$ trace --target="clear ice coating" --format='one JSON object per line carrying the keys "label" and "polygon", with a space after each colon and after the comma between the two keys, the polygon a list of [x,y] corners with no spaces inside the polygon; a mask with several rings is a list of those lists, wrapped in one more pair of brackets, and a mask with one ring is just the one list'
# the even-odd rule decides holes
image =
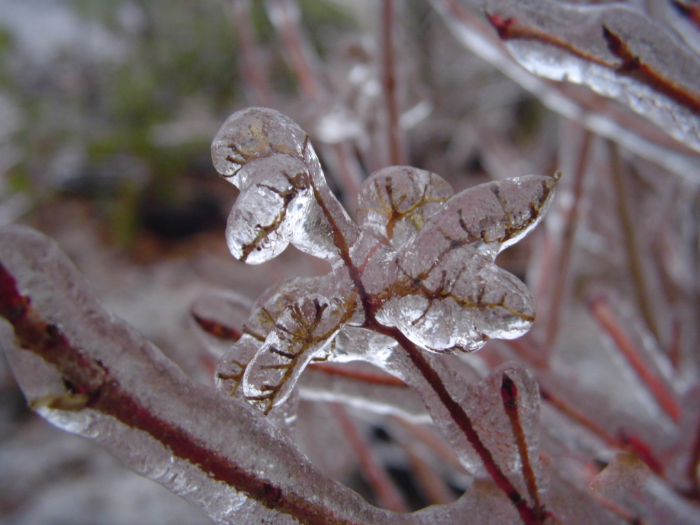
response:
{"label": "clear ice coating", "polygon": [[652,20],[638,9],[618,3],[607,3],[603,5],[577,5],[549,0],[487,0],[485,11],[514,58],[532,74],[555,80],[562,80],[585,85],[600,95],[615,99],[656,124],[660,129],[696,151],[700,151],[700,84],[700,60],[697,54],[667,28]]}
{"label": "clear ice coating", "polygon": [[[398,332],[424,351],[443,353],[478,350],[489,338],[515,338],[528,331],[535,317],[534,304],[525,284],[493,263],[497,254],[526,235],[541,219],[553,195],[557,177],[531,176],[484,184],[455,194],[449,184],[436,174],[410,167],[388,167],[373,174],[364,182],[359,195],[359,225],[355,225],[329,190],[308,136],[288,118],[271,109],[248,108],[229,117],[213,141],[212,152],[216,168],[242,191],[229,217],[227,238],[232,254],[240,260],[256,264],[275,256],[289,243],[332,264],[332,271],[323,277],[288,280],[270,289],[258,300],[242,330],[243,336],[222,358],[217,369],[217,383],[228,395],[241,396],[267,414],[286,400],[304,368],[314,360],[345,361],[356,359],[387,365],[398,345],[393,334]],[[355,344],[352,339],[367,340],[366,333],[377,333],[375,344]]]}

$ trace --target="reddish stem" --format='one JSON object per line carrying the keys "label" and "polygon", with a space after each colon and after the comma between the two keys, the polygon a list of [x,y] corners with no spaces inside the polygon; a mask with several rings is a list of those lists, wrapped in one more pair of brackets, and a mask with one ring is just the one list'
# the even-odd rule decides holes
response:
{"label": "reddish stem", "polygon": [[260,65],[261,63],[260,59],[257,55],[253,35],[251,29],[253,27],[250,9],[250,0],[232,0],[232,19],[236,32],[240,49],[244,75],[246,80],[252,87],[253,97],[257,106],[271,107],[271,95],[269,85]]}
{"label": "reddish stem", "polygon": [[572,193],[573,203],[565,218],[565,224],[562,234],[558,262],[552,282],[552,296],[549,305],[549,316],[545,344],[548,353],[550,353],[559,329],[562,302],[566,285],[566,278],[571,256],[573,242],[578,222],[583,186],[583,181],[587,163],[589,150],[592,134],[586,130],[579,150],[579,154],[573,181]]}
{"label": "reddish stem", "polygon": [[208,334],[224,341],[230,341],[234,342],[239,340],[242,335],[240,331],[225,325],[219,322],[199,316],[193,312],[190,312],[190,314],[200,328]]}
{"label": "reddish stem", "polygon": [[387,123],[387,127],[388,165],[403,165],[403,150],[401,142],[401,132],[399,126],[399,112],[397,96],[396,62],[395,57],[395,37],[396,29],[394,5],[394,0],[382,0],[382,27],[383,73],[382,77],[385,100]]}
{"label": "reddish stem", "polygon": [[508,497],[515,507],[525,525],[542,525],[543,521],[540,510],[531,508],[515,487],[502,471],[494,459],[490,451],[484,444],[475,429],[471,419],[462,406],[454,400],[437,373],[430,365],[419,348],[414,345],[409,339],[396,329],[391,329],[378,325],[376,331],[390,335],[400,344],[418,371],[433,390],[449,413],[451,418],[466,438],[483,463],[486,470],[500,490]]}
{"label": "reddish stem", "polygon": [[693,438],[689,460],[688,462],[686,474],[691,484],[691,488],[690,495],[696,499],[700,499],[700,484],[698,478],[698,468],[700,465],[700,417],[698,417],[697,424]]}
{"label": "reddish stem", "polygon": [[[0,316],[5,318],[13,327],[18,346],[39,356],[61,374],[68,395],[81,402],[80,406],[73,404],[67,409],[76,410],[87,408],[112,418],[129,428],[139,430],[161,444],[175,457],[185,461],[205,473],[212,479],[219,481],[247,495],[266,507],[281,513],[292,515],[301,523],[312,525],[359,525],[358,521],[345,519],[312,499],[305,498],[290,491],[284,491],[255,472],[247,470],[209,447],[189,431],[172,420],[155,415],[145,408],[111,370],[70,343],[59,327],[49,323],[34,311],[29,298],[18,293],[15,278],[0,264]],[[54,402],[62,403],[60,397]]]}
{"label": "reddish stem", "polygon": [[529,495],[534,505],[535,511],[541,508],[535,475],[531,465],[525,434],[520,421],[518,406],[518,391],[517,386],[508,375],[504,373],[502,378],[501,393],[504,408],[510,422],[513,433],[521,460],[522,466],[522,472]]}
{"label": "reddish stem", "polygon": [[648,365],[617,322],[607,302],[602,296],[591,302],[590,308],[595,320],[611,338],[617,348],[652,394],[662,409],[677,423],[680,415],[680,407],[675,395]]}
{"label": "reddish stem", "polygon": [[626,249],[628,269],[637,301],[640,313],[647,327],[657,341],[661,344],[646,287],[641,265],[639,261],[639,253],[636,240],[636,230],[632,223],[628,207],[628,200],[629,194],[626,188],[623,169],[618,147],[611,142],[610,146],[611,160],[611,175],[615,191],[615,196],[617,203],[617,208],[623,240]]}
{"label": "reddish stem", "polygon": [[390,477],[373,454],[368,444],[342,406],[335,403],[328,404],[344,436],[348,441],[359,460],[362,471],[367,481],[376,495],[381,506],[392,511],[402,513],[408,512],[406,504]]}
{"label": "reddish stem", "polygon": [[379,385],[403,388],[409,388],[404,382],[397,378],[388,374],[354,370],[343,367],[330,364],[320,363],[312,363],[308,365],[309,368],[326,374],[355,380]]}
{"label": "reddish stem", "polygon": [[267,0],[268,11],[272,22],[278,30],[288,58],[304,98],[312,100],[316,98],[322,90],[314,74],[306,53],[304,41],[296,22],[289,11],[298,7],[291,4],[291,0]]}

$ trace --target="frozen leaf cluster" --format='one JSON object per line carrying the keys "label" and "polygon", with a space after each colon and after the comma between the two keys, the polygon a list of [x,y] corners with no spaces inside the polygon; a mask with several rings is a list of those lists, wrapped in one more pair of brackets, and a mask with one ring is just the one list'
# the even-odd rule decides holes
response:
{"label": "frozen leaf cluster", "polygon": [[407,341],[425,351],[444,353],[478,350],[489,338],[516,338],[528,330],[534,319],[534,304],[523,282],[493,263],[500,250],[518,241],[539,222],[552,197],[556,178],[536,176],[485,184],[455,195],[449,185],[435,174],[408,167],[389,167],[372,174],[361,188],[359,199],[359,226],[352,221],[329,190],[307,135],[289,119],[272,110],[252,107],[230,116],[211,145],[216,168],[242,191],[228,219],[227,240],[232,254],[244,262],[259,263],[274,257],[290,243],[305,252],[330,261],[333,270],[324,277],[288,280],[267,291],[257,302],[241,336],[219,364],[218,375],[222,388],[230,394],[240,389],[244,397],[267,413],[287,398],[304,367],[314,360],[346,361],[354,359],[389,360],[395,346]]}

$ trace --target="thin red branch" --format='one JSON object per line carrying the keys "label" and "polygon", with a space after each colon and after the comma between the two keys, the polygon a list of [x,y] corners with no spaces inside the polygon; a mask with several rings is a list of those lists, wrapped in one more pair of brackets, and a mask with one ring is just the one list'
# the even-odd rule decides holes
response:
{"label": "thin red branch", "polygon": [[240,331],[225,325],[217,321],[205,318],[198,315],[191,311],[190,314],[199,327],[208,334],[218,339],[225,341],[229,341],[234,342],[239,340],[242,335]]}
{"label": "thin red branch", "polygon": [[566,287],[566,279],[571,257],[573,242],[578,222],[583,189],[583,181],[587,163],[592,134],[586,130],[580,146],[571,192],[573,200],[571,207],[566,214],[564,228],[562,233],[558,259],[555,272],[551,285],[551,299],[548,306],[549,315],[545,340],[545,345],[549,354],[558,333],[563,298]]}
{"label": "thin red branch", "polygon": [[388,165],[404,165],[401,131],[399,125],[399,112],[397,90],[395,47],[396,30],[394,0],[382,0],[382,29],[381,33],[383,56],[382,84],[384,92],[387,122],[386,126],[387,134],[388,158]]}
{"label": "thin red branch", "polygon": [[642,525],[645,523],[640,517],[633,514],[628,510],[609,499],[593,491],[589,491],[589,494],[601,505],[631,525]]}
{"label": "thin red branch", "polygon": [[319,371],[329,375],[341,377],[378,385],[403,388],[409,388],[404,382],[397,378],[388,374],[363,371],[349,369],[345,367],[323,363],[312,363],[307,366],[313,370]]}
{"label": "thin red branch", "polygon": [[452,490],[443,479],[436,470],[424,457],[421,450],[413,443],[405,439],[402,439],[398,442],[406,454],[411,471],[428,504],[430,505],[441,504],[448,504],[455,501],[456,497]]}
{"label": "thin red branch", "polygon": [[650,469],[660,476],[664,475],[663,463],[655,457],[646,443],[637,438],[632,438],[626,434],[618,438],[611,435],[584,414],[540,385],[540,393],[543,400],[547,402],[574,421],[590,431],[600,439],[611,447],[635,453],[641,460],[645,462]]}
{"label": "thin red branch", "polygon": [[697,499],[700,499],[700,481],[698,478],[698,469],[700,466],[700,417],[698,417],[697,425],[695,429],[689,458],[687,466],[686,473],[691,485],[691,496]]}
{"label": "thin red branch", "polygon": [[590,305],[591,313],[596,321],[614,342],[616,347],[624,357],[643,383],[649,390],[660,406],[674,422],[679,422],[680,406],[675,395],[658,376],[655,371],[650,368],[618,323],[605,298],[601,296],[594,300]]}
{"label": "thin red branch", "polygon": [[260,65],[260,59],[257,55],[254,38],[251,28],[253,27],[250,9],[250,0],[232,0],[232,21],[235,27],[235,31],[238,41],[245,79],[252,88],[252,94],[256,106],[271,107],[272,100],[270,87]]}
{"label": "thin red branch", "polygon": [[625,174],[623,169],[618,147],[611,142],[610,146],[611,160],[611,175],[614,187],[618,215],[622,232],[622,239],[624,243],[627,255],[628,269],[636,297],[640,313],[647,327],[656,340],[661,343],[652,310],[639,258],[639,251],[637,246],[636,231],[632,222],[628,206],[628,195],[624,178]]}
{"label": "thin red branch", "polygon": [[398,425],[408,432],[412,437],[419,441],[429,449],[439,458],[446,463],[456,469],[462,472],[466,472],[462,464],[452,448],[448,445],[430,429],[423,426],[412,423],[400,417],[392,416],[392,420]]}
{"label": "thin red branch", "polygon": [[400,344],[418,371],[433,390],[449,413],[452,420],[453,420],[482,461],[487,472],[499,489],[508,497],[515,507],[525,525],[541,525],[543,520],[539,509],[533,509],[527,502],[503,472],[494,459],[490,451],[484,444],[475,429],[471,419],[462,406],[454,400],[437,373],[430,365],[420,349],[398,330],[378,326],[375,330],[392,336]]}
{"label": "thin red branch", "polygon": [[359,461],[361,469],[367,481],[375,494],[380,505],[385,508],[392,511],[402,513],[409,512],[406,503],[384,468],[375,457],[370,447],[342,406],[335,403],[328,403],[330,409],[344,436],[348,441]]}
{"label": "thin red branch", "polygon": [[304,98],[311,100],[315,99],[321,91],[321,87],[314,73],[305,51],[303,38],[300,32],[297,22],[293,17],[290,10],[297,9],[296,5],[291,4],[291,0],[267,0],[268,6],[276,14],[269,16],[277,28],[281,37],[283,45]]}
{"label": "thin red branch", "polygon": [[526,440],[524,431],[521,425],[518,408],[518,391],[517,386],[508,375],[504,373],[502,377],[501,391],[501,395],[505,412],[508,417],[521,460],[523,478],[525,481],[528,492],[536,512],[541,509],[536,478],[531,464]]}

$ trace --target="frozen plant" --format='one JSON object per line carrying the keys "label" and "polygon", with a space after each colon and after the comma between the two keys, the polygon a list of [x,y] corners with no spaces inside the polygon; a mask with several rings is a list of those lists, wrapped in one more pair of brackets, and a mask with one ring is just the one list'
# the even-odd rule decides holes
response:
{"label": "frozen plant", "polygon": [[538,223],[552,196],[556,178],[536,176],[485,184],[454,195],[448,183],[435,174],[409,167],[389,167],[369,176],[359,195],[359,227],[353,223],[328,188],[308,137],[294,122],[273,110],[253,107],[230,116],[211,146],[216,169],[242,190],[228,220],[227,242],[234,257],[255,265],[278,255],[290,242],[302,251],[329,261],[333,270],[324,277],[287,280],[264,294],[244,328],[244,334],[221,361],[217,375],[224,390],[232,394],[241,386],[244,397],[267,413],[286,400],[303,368],[313,359],[340,361],[366,359],[405,379],[405,366],[391,363],[396,345],[409,354],[412,365],[421,368],[420,350],[439,353],[468,352],[481,348],[489,338],[515,338],[526,332],[534,321],[535,307],[524,283],[493,263],[498,252],[519,240]]}
{"label": "frozen plant", "polygon": [[[493,264],[498,251],[520,239],[538,223],[552,198],[556,178],[535,176],[486,184],[453,195],[447,183],[434,174],[408,167],[387,168],[371,176],[360,191],[360,227],[353,223],[328,188],[307,135],[291,120],[273,110],[253,108],[232,115],[217,136],[212,147],[216,168],[242,190],[229,218],[227,240],[233,255],[247,262],[261,262],[280,253],[290,243],[331,263],[331,273],[321,278],[288,280],[268,290],[255,305],[241,337],[221,361],[217,375],[225,395],[190,381],[168,359],[123,322],[104,311],[55,244],[23,226],[4,229],[0,238],[0,313],[10,324],[2,324],[2,342],[14,372],[31,406],[55,425],[96,440],[132,468],[200,506],[218,523],[457,523],[468,512],[480,523],[553,523],[563,516],[587,519],[558,502],[562,488],[547,491],[538,451],[539,391],[532,376],[519,366],[501,366],[479,383],[467,386],[455,368],[455,356],[437,355],[478,349],[489,337],[514,338],[526,331],[534,318],[534,305],[523,283]],[[479,480],[457,502],[406,515],[379,510],[316,470],[286,436],[295,409],[290,394],[305,365],[312,360],[365,360],[400,378],[419,394],[436,424],[466,467]]]}

